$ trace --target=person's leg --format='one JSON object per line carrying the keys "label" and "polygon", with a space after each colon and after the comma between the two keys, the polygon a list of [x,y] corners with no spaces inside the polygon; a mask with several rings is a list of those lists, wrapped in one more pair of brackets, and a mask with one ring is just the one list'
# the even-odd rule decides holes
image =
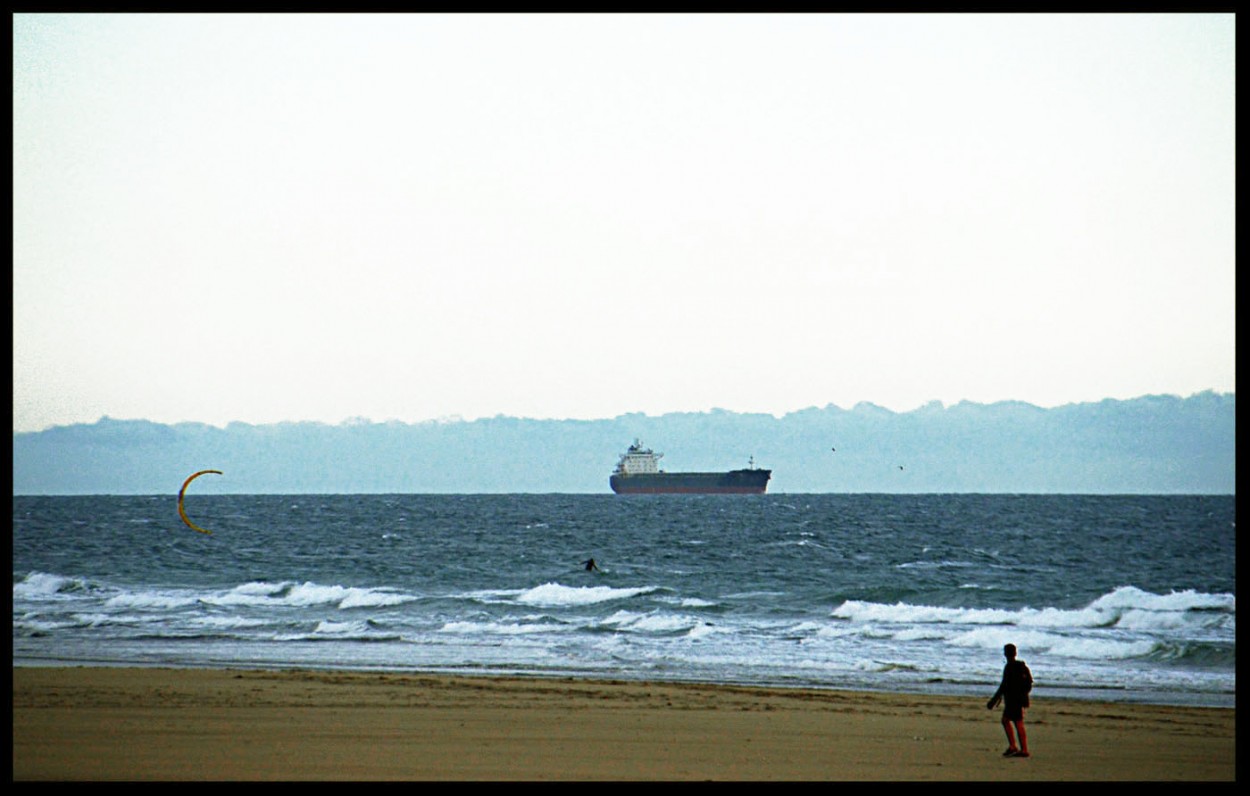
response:
{"label": "person's leg", "polygon": [[1014,722],[1017,735],[1019,739],[1019,756],[1029,756],[1026,733],[1023,718]]}
{"label": "person's leg", "polygon": [[1018,750],[1012,727],[1012,722],[1008,717],[1004,715],[1002,723],[1008,742],[1008,748],[1004,754]]}

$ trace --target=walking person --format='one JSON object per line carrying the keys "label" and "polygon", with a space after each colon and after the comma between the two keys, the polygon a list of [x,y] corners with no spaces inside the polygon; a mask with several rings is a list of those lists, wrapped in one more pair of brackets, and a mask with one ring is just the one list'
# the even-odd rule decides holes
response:
{"label": "walking person", "polygon": [[1006,757],[1030,757],[1024,722],[1024,711],[1029,705],[1029,695],[1033,682],[1030,670],[1024,661],[1016,659],[1017,651],[1015,645],[1009,643],[1004,646],[1004,655],[1007,660],[999,687],[987,704],[987,709],[993,710],[1001,701],[1004,705],[1002,723],[1009,745],[1002,755]]}

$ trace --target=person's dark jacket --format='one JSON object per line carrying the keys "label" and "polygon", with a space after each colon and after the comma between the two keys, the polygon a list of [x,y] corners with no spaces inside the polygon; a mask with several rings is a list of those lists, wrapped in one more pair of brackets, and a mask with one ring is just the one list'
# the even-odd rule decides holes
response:
{"label": "person's dark jacket", "polygon": [[1000,699],[1005,700],[1008,705],[1018,705],[1022,707],[1029,707],[1029,694],[1031,690],[1033,681],[1030,670],[1022,660],[1014,659],[1007,662],[1004,668],[1002,680],[998,689],[990,701],[990,705],[996,705]]}

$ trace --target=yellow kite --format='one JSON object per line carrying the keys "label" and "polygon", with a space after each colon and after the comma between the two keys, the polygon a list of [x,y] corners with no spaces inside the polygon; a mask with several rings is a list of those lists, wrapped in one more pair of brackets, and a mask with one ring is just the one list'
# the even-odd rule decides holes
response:
{"label": "yellow kite", "polygon": [[202,470],[194,473],[185,480],[178,495],[178,509],[180,516],[184,523],[194,530],[198,532],[211,535],[211,532],[196,525],[188,518],[183,506],[184,495],[189,485],[193,480],[202,475],[208,473],[222,474],[221,470]]}

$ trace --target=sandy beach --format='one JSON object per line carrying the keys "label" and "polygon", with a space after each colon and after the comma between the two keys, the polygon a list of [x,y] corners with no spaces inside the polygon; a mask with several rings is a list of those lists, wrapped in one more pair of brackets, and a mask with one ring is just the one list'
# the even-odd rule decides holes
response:
{"label": "sandy beach", "polygon": [[1236,775],[1234,710],[1050,700],[1038,693],[1026,719],[1032,758],[1002,758],[1005,741],[997,715],[979,698],[562,679],[439,676],[427,674],[79,667],[68,668],[13,667],[13,778],[20,780],[989,780],[1234,780]]}

